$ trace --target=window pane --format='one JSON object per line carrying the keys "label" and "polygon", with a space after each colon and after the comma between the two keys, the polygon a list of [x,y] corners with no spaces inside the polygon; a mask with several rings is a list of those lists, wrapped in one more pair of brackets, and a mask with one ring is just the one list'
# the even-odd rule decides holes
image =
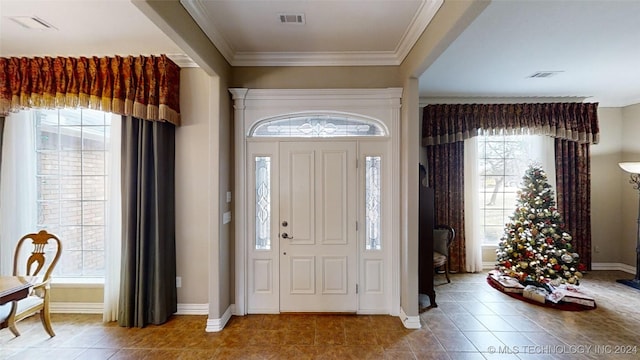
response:
{"label": "window pane", "polygon": [[81,176],[61,176],[61,181],[60,198],[63,200],[82,200],[82,193],[81,191],[82,187]]}
{"label": "window pane", "polygon": [[64,249],[69,250],[82,250],[82,227],[78,226],[61,226],[59,231],[57,233],[60,239],[64,239]]}
{"label": "window pane", "polygon": [[82,179],[82,200],[105,200],[106,196],[105,176],[83,176]]}
{"label": "window pane", "polygon": [[104,227],[100,226],[84,226],[82,234],[84,246],[83,249],[88,250],[104,250],[105,246],[104,244],[105,240],[105,231]]}
{"label": "window pane", "polygon": [[58,175],[60,170],[59,166],[58,157],[59,153],[56,151],[43,151],[37,153],[37,173],[40,175]]}
{"label": "window pane", "polygon": [[58,177],[38,176],[37,179],[37,185],[38,189],[37,200],[58,200],[60,191],[59,187],[60,185],[60,181]]}
{"label": "window pane", "polygon": [[[102,201],[83,201],[82,214],[82,225],[105,225],[105,203]],[[83,243],[87,241],[86,239],[83,239]]]}
{"label": "window pane", "polygon": [[88,276],[95,276],[104,274],[104,266],[105,256],[104,251],[83,251],[83,275]]}
{"label": "window pane", "polygon": [[61,207],[63,211],[61,214],[60,225],[75,225],[79,226],[82,225],[82,201],[61,201]]}
{"label": "window pane", "polygon": [[488,136],[480,136],[478,140],[478,155],[477,164],[480,177],[479,189],[480,209],[481,214],[479,218],[484,243],[495,245],[502,235],[506,223],[515,210],[517,196],[524,171],[532,159],[538,159],[540,150],[532,146],[532,140],[537,139],[537,136],[521,135],[490,135]]}
{"label": "window pane", "polygon": [[38,205],[38,224],[40,225],[53,224],[57,225],[60,221],[60,211],[59,206],[60,206],[58,201],[41,201]]}
{"label": "window pane", "polygon": [[62,126],[59,128],[60,134],[60,150],[81,150],[82,138],[82,128],[78,126],[68,127],[70,126]]}
{"label": "window pane", "polygon": [[35,111],[37,148],[38,226],[58,235],[65,244],[60,262],[55,270],[56,276],[101,276],[104,272],[104,252],[106,213],[106,190],[107,168],[106,163],[109,139],[110,117],[101,111],[93,110],[65,109],[61,110]]}
{"label": "window pane", "polygon": [[271,157],[255,157],[256,199],[255,229],[256,231],[255,238],[255,248],[258,250],[271,250],[271,185]]}
{"label": "window pane", "polygon": [[81,151],[60,151],[60,157],[59,166],[61,175],[81,175],[82,163]]}
{"label": "window pane", "polygon": [[82,166],[81,170],[83,175],[101,175],[105,174],[105,168],[106,164],[105,159],[105,152],[101,151],[84,151],[81,153],[82,159]]}
{"label": "window pane", "polygon": [[368,156],[365,159],[365,214],[366,242],[365,244],[366,250],[381,250],[381,173],[381,157],[377,156],[372,157]]}

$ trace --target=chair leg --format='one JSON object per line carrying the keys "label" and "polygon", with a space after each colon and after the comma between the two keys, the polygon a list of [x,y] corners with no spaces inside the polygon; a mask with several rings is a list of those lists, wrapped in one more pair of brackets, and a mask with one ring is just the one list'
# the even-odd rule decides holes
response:
{"label": "chair leg", "polygon": [[51,325],[51,322],[48,304],[46,302],[44,308],[40,310],[40,318],[43,325],[46,331],[50,336],[50,337],[54,337],[56,335]]}
{"label": "chair leg", "polygon": [[46,331],[50,336],[50,337],[54,337],[55,333],[52,328],[51,323],[50,317],[48,313],[43,310],[45,309],[41,310],[40,315],[41,321]]}
{"label": "chair leg", "polygon": [[447,281],[447,283],[450,283],[451,282],[449,278],[449,265],[448,260],[445,264],[445,274]]}
{"label": "chair leg", "polygon": [[13,301],[11,307],[12,305],[12,307],[7,319],[7,326],[11,331],[14,335],[16,337],[20,336],[20,333],[17,328],[16,323],[15,316],[17,309],[17,301]]}

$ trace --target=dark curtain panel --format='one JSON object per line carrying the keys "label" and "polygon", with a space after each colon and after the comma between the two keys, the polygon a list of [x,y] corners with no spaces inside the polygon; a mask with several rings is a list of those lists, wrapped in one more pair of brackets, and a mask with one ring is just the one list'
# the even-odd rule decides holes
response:
{"label": "dark curtain panel", "polygon": [[465,255],[464,206],[464,142],[455,142],[447,144],[436,145],[427,147],[428,161],[428,185],[434,189],[435,195],[435,212],[436,224],[450,225],[455,231],[455,240],[450,250],[449,266],[451,271],[465,271],[466,260]]}
{"label": "dark curtain panel", "polygon": [[120,326],[133,327],[143,327],[148,324],[160,324],[166,322],[177,309],[175,242],[175,201],[174,197],[175,149],[175,126],[171,123],[144,120],[132,117],[123,117],[122,136],[122,267],[118,321]]}
{"label": "dark curtain panel", "polygon": [[588,270],[591,270],[591,231],[590,192],[591,188],[590,177],[590,149],[588,143],[579,143],[567,140],[555,139],[555,149],[557,200],[558,210],[562,216],[565,224],[565,229],[573,238],[575,249],[580,256],[581,262],[586,265]]}

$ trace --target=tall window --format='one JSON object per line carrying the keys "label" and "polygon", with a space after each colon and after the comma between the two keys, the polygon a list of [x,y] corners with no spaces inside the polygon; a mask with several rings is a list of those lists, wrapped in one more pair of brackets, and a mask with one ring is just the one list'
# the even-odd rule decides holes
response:
{"label": "tall window", "polygon": [[105,262],[106,212],[110,127],[111,116],[99,111],[83,109],[35,110],[35,122],[37,201],[37,226],[57,235],[63,240],[63,253],[55,270],[57,277],[86,277],[104,276]]}
{"label": "tall window", "polygon": [[549,178],[550,182],[554,185],[553,161],[549,159],[549,155],[554,153],[548,149],[548,141],[554,142],[549,136],[525,135],[508,135],[501,134],[479,136],[477,142],[477,169],[479,178],[478,187],[478,194],[479,213],[477,218],[481,231],[482,245],[496,245],[503,234],[506,223],[515,210],[517,193],[520,189],[522,177],[528,165],[534,162],[542,165]]}

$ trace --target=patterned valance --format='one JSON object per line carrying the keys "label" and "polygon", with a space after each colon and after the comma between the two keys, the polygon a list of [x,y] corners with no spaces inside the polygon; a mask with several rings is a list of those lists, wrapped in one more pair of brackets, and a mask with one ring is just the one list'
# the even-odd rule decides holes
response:
{"label": "patterned valance", "polygon": [[18,111],[25,108],[49,108],[78,107],[94,109],[156,121],[166,121],[176,125],[180,125],[179,96],[179,80],[180,68],[163,54],[159,56],[97,57],[72,57],[0,58],[0,115],[6,115],[11,111]]}
{"label": "patterned valance", "polygon": [[507,134],[540,134],[583,143],[599,143],[599,131],[597,115],[598,103],[537,103],[527,104],[442,104],[425,106],[423,110],[423,146],[451,143],[464,140],[482,133],[489,134],[503,131]]}

